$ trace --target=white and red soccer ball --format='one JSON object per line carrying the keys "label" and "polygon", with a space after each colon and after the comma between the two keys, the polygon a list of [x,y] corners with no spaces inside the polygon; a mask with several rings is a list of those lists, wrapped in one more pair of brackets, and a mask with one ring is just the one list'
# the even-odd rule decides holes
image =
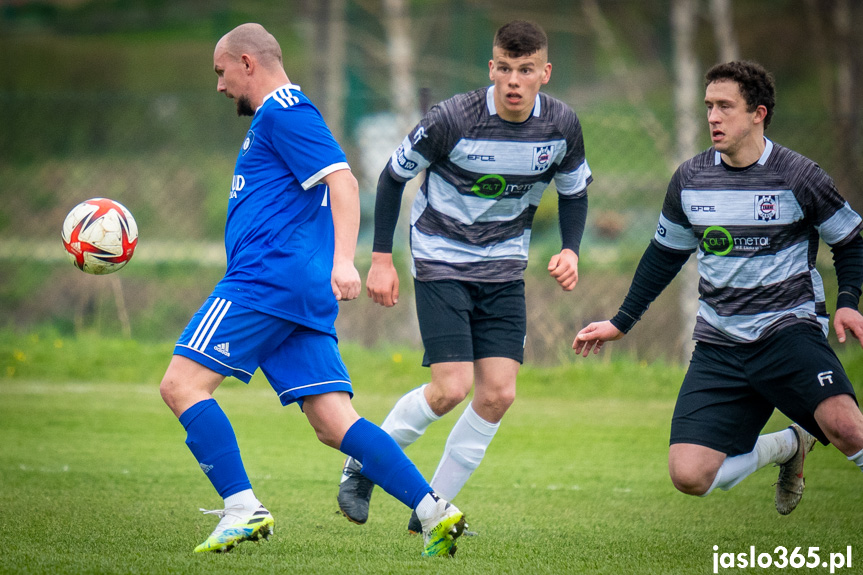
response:
{"label": "white and red soccer ball", "polygon": [[79,204],[69,212],[63,224],[62,233],[63,244],[72,263],[81,270],[88,273],[98,275],[113,273],[126,265],[134,253],[138,239],[138,230],[136,222],[128,209],[114,200],[103,198],[93,198]]}

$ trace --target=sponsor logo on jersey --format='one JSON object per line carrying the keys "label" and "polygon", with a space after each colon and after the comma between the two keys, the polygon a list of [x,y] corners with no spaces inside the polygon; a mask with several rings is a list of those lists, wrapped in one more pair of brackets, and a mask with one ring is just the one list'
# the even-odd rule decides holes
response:
{"label": "sponsor logo on jersey", "polygon": [[488,199],[492,199],[498,197],[505,191],[507,187],[505,179],[501,176],[496,174],[489,174],[478,179],[471,189],[471,192],[480,197]]}
{"label": "sponsor logo on jersey", "polygon": [[704,230],[701,245],[705,253],[721,256],[728,255],[734,249],[745,251],[755,251],[764,248],[770,248],[770,238],[766,236],[755,236],[733,237],[727,229],[721,226],[710,226]]}
{"label": "sponsor logo on jersey", "polygon": [[534,185],[533,183],[527,183],[523,184],[510,184],[506,186],[505,191],[505,195],[510,196],[516,195],[521,196],[529,192],[533,189]]}
{"label": "sponsor logo on jersey", "polygon": [[248,152],[252,145],[254,141],[255,135],[253,131],[249,130],[243,142],[242,147],[242,152],[241,152],[243,156]]}
{"label": "sponsor logo on jersey", "polygon": [[533,164],[533,171],[545,171],[550,166],[551,160],[554,154],[554,145],[548,145],[546,146],[540,146],[534,147]]}
{"label": "sponsor logo on jersey", "polygon": [[832,370],[828,371],[824,371],[817,374],[817,378],[821,386],[824,387],[826,383],[832,385],[833,383],[833,371]]}
{"label": "sponsor logo on jersey", "polygon": [[720,226],[711,226],[705,229],[702,239],[702,246],[705,252],[719,256],[727,255],[734,247],[733,239],[729,231]]}
{"label": "sponsor logo on jersey", "polygon": [[416,145],[419,141],[427,136],[425,130],[424,126],[419,126],[413,135],[413,144]]}
{"label": "sponsor logo on jersey", "polygon": [[417,163],[406,158],[403,145],[400,145],[396,152],[396,159],[399,165],[403,168],[408,171],[413,171],[417,167]]}
{"label": "sponsor logo on jersey", "polygon": [[695,212],[699,212],[716,213],[716,206],[710,205],[690,205],[690,211]]}
{"label": "sponsor logo on jersey", "polygon": [[233,175],[232,180],[231,190],[229,196],[230,199],[237,198],[238,196],[238,192],[244,188],[245,184],[245,178],[241,175]]}
{"label": "sponsor logo on jersey", "polygon": [[777,195],[755,195],[755,219],[763,221],[778,220],[779,218],[779,201]]}
{"label": "sponsor logo on jersey", "polygon": [[216,351],[227,357],[230,357],[229,344],[228,342],[221,343],[217,344],[212,348]]}
{"label": "sponsor logo on jersey", "polygon": [[667,231],[665,227],[660,223],[657,224],[656,233],[661,237],[665,237],[667,233]]}
{"label": "sponsor logo on jersey", "polygon": [[492,155],[470,154],[469,153],[467,157],[469,161],[493,162],[496,162],[495,157],[496,156]]}

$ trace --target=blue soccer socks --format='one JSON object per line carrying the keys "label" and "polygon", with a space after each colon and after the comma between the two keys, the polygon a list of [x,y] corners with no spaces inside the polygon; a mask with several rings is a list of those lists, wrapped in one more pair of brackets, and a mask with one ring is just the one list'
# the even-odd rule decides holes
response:
{"label": "blue soccer socks", "polygon": [[421,500],[432,491],[428,483],[394,440],[376,425],[361,417],[347,430],[340,447],[340,451],[362,463],[362,474],[410,508],[415,509]]}
{"label": "blue soccer socks", "polygon": [[186,443],[202,469],[221,497],[225,498],[246,489],[252,488],[243,465],[234,431],[227,417],[215,400],[211,398],[195,404],[186,410],[178,419],[187,432]]}

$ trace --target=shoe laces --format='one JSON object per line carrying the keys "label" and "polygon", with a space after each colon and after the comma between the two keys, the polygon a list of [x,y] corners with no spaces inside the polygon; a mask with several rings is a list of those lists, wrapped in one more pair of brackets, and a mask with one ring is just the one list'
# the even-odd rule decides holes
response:
{"label": "shoe laces", "polygon": [[218,516],[220,520],[214,532],[215,533],[223,530],[241,518],[244,507],[240,504],[236,504],[229,507],[221,509],[209,510],[202,508],[198,509],[205,515],[209,514]]}
{"label": "shoe laces", "polygon": [[219,509],[209,510],[202,508],[198,509],[204,514],[211,514],[216,515],[221,518],[224,518],[229,512],[234,510],[241,511],[244,507],[240,504],[236,504],[230,507]]}

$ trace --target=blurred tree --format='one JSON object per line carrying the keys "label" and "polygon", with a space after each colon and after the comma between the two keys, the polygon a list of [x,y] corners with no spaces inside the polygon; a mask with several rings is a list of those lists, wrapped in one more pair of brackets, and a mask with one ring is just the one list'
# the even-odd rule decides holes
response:
{"label": "blurred tree", "polygon": [[[696,0],[672,0],[671,12],[674,52],[675,83],[674,90],[676,133],[676,165],[695,155],[698,145],[699,115],[697,106],[699,97],[700,77],[694,46],[697,10]],[[679,299],[681,320],[678,340],[682,360],[686,361],[694,349],[692,337],[698,305],[698,275],[696,258],[690,258],[682,271],[682,283]]]}

